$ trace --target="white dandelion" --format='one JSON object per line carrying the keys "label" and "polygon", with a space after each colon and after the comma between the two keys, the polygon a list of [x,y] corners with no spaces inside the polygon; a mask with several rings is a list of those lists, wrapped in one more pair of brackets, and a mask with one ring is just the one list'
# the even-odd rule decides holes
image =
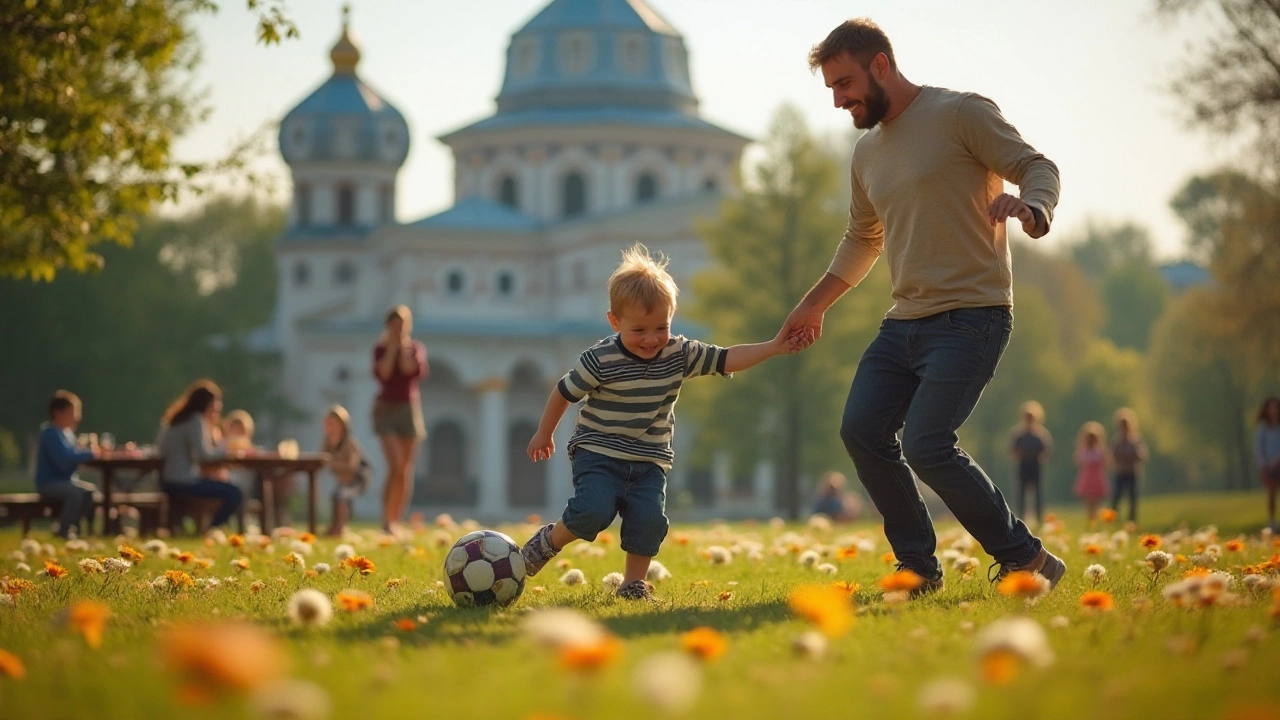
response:
{"label": "white dandelion", "polygon": [[102,564],[106,572],[114,574],[122,574],[128,571],[132,567],[132,563],[121,558],[110,557],[103,560]]}
{"label": "white dandelion", "polygon": [[0,593],[0,607],[15,607],[15,602],[12,596],[6,593]]}
{"label": "white dandelion", "polygon": [[602,578],[601,583],[608,591],[615,591],[620,588],[624,580],[622,573],[612,572],[606,575]]}
{"label": "white dandelion", "polygon": [[333,614],[333,606],[328,596],[317,590],[308,588],[299,591],[290,598],[287,607],[288,616],[297,625],[321,627],[329,623]]}
{"label": "white dandelion", "polygon": [[302,554],[295,552],[291,552],[283,558],[285,563],[298,572],[305,572],[306,568],[306,562]]}
{"label": "white dandelion", "polygon": [[809,631],[793,640],[792,645],[793,651],[805,658],[818,659],[824,656],[828,647],[828,639],[818,631]]}
{"label": "white dandelion", "polygon": [[1084,577],[1095,585],[1103,579],[1107,572],[1105,567],[1099,564],[1091,564],[1084,570]]}
{"label": "white dandelion", "polygon": [[654,560],[651,563],[646,573],[646,578],[652,582],[661,582],[671,578],[671,573],[661,562]]}
{"label": "white dandelion", "polygon": [[86,541],[77,539],[75,539],[66,541],[64,547],[67,552],[73,552],[77,553],[89,551],[89,545]]}
{"label": "white dandelion", "polygon": [[44,555],[48,557],[56,557],[58,554],[57,550],[51,543],[46,543],[41,546],[41,550]]}
{"label": "white dandelion", "polygon": [[586,577],[582,570],[574,568],[567,571],[560,579],[561,583],[568,586],[574,586],[587,583]]}
{"label": "white dandelion", "polygon": [[209,531],[206,536],[209,540],[218,545],[227,545],[228,539],[224,531],[218,528],[216,528]]}
{"label": "white dandelion", "polygon": [[918,698],[918,705],[926,714],[946,716],[961,714],[968,710],[974,702],[976,694],[972,686],[962,680],[953,678],[945,678],[932,681],[921,688]]}
{"label": "white dandelion", "polygon": [[1174,561],[1174,556],[1169,553],[1158,550],[1148,553],[1145,559],[1146,563],[1155,573],[1159,573],[1169,566]]}
{"label": "white dandelion", "polygon": [[332,703],[326,691],[320,686],[310,682],[299,680],[283,680],[263,686],[251,696],[249,704],[258,717],[264,720],[324,720],[329,717],[332,711]]}
{"label": "white dandelion", "polygon": [[981,631],[975,640],[975,647],[980,657],[995,652],[1008,652],[1035,667],[1045,667],[1053,663],[1054,656],[1043,628],[1034,620],[1026,617],[1011,617],[996,620]]}
{"label": "white dandelion", "polygon": [[701,691],[703,680],[700,664],[683,652],[662,652],[644,659],[637,665],[633,677],[633,688],[640,698],[657,709],[666,713],[677,714],[687,711],[696,701]]}
{"label": "white dandelion", "polygon": [[20,562],[15,565],[15,571],[20,573],[27,574],[31,573],[31,568],[28,564],[23,562]]}
{"label": "white dandelion", "polygon": [[10,559],[17,562],[21,562],[26,561],[27,557],[26,553],[21,550],[13,550],[9,555]]}
{"label": "white dandelion", "polygon": [[1066,616],[1058,615],[1049,620],[1049,627],[1056,629],[1064,629],[1070,626],[1070,621]]}
{"label": "white dandelion", "polygon": [[162,556],[166,554],[168,549],[167,545],[164,541],[157,539],[152,539],[143,544],[143,550],[155,556]]}
{"label": "white dandelion", "polygon": [[808,567],[813,567],[817,565],[820,559],[819,554],[813,550],[806,550],[798,555],[798,562],[802,565]]}
{"label": "white dandelion", "polygon": [[815,514],[808,519],[808,527],[813,530],[819,532],[829,532],[832,528],[832,524],[831,519],[824,515],[820,514]]}
{"label": "white dandelion", "polygon": [[331,566],[327,563],[321,562],[313,565],[312,570],[318,575],[322,575],[331,572]]}
{"label": "white dandelion", "polygon": [[729,564],[732,560],[732,555],[728,549],[722,546],[710,546],[706,552],[708,558],[712,564]]}
{"label": "white dandelion", "polygon": [[308,556],[312,554],[313,548],[311,544],[298,540],[293,540],[290,544],[290,548],[292,552],[297,553],[301,555]]}
{"label": "white dandelion", "polygon": [[953,569],[962,575],[967,576],[971,574],[980,566],[980,562],[976,557],[966,556],[955,560],[953,564]]}
{"label": "white dandelion", "polygon": [[102,574],[104,571],[104,567],[98,560],[91,558],[84,558],[78,562],[78,566],[81,571],[86,574]]}
{"label": "white dandelion", "polygon": [[20,550],[27,555],[39,555],[42,550],[41,544],[37,541],[30,538],[26,538],[21,541],[20,546]]}
{"label": "white dandelion", "polygon": [[353,546],[349,544],[340,544],[334,549],[335,556],[337,560],[342,561],[347,559],[356,555],[356,552]]}
{"label": "white dandelion", "polygon": [[833,575],[837,574],[838,568],[834,565],[830,563],[824,563],[817,566],[817,571],[823,573]]}
{"label": "white dandelion", "polygon": [[534,610],[527,614],[521,624],[523,632],[536,643],[555,649],[566,647],[595,645],[606,637],[606,631],[601,625],[579,612],[565,608],[548,608],[550,609]]}
{"label": "white dandelion", "polygon": [[165,576],[162,575],[155,578],[150,584],[151,588],[162,589],[169,587],[169,579]]}

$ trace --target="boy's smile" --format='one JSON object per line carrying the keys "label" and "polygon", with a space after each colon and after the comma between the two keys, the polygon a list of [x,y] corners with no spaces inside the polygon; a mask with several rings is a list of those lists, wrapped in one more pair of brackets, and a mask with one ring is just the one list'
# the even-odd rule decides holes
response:
{"label": "boy's smile", "polygon": [[669,305],[661,304],[647,310],[640,305],[627,305],[617,316],[610,310],[607,315],[611,326],[619,335],[624,348],[629,352],[643,359],[652,359],[666,346],[670,338],[670,326],[673,312]]}

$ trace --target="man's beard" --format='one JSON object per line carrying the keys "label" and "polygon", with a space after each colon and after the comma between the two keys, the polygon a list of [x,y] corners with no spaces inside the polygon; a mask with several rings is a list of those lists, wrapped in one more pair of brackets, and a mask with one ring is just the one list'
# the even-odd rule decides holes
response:
{"label": "man's beard", "polygon": [[868,74],[870,89],[867,96],[862,102],[866,114],[862,120],[854,119],[854,126],[860,129],[871,129],[881,122],[889,110],[889,102],[886,94],[874,77]]}

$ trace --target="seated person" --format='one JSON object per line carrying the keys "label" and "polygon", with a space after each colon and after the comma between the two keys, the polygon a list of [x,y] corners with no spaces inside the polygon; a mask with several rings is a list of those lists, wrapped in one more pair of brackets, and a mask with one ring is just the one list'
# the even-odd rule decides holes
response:
{"label": "seated person", "polygon": [[844,475],[838,472],[833,471],[824,474],[820,480],[817,496],[814,501],[812,513],[824,515],[836,522],[850,522],[856,519],[862,513],[862,500],[855,494],[845,491],[847,481]]}
{"label": "seated person", "polygon": [[82,530],[88,531],[94,515],[95,506],[93,498],[96,486],[78,478],[75,473],[79,465],[101,455],[97,446],[86,448],[77,446],[74,431],[82,416],[81,400],[75,394],[59,389],[50,401],[48,407],[49,421],[41,426],[36,463],[35,485],[42,500],[61,502],[57,534],[64,539]]}
{"label": "seated person", "polygon": [[221,390],[212,381],[202,380],[196,382],[169,407],[162,421],[162,430],[157,443],[159,453],[164,460],[161,478],[161,488],[172,498],[193,497],[219,500],[220,504],[212,519],[212,527],[224,526],[238,509],[244,496],[235,485],[203,476],[201,466],[218,463],[225,455],[214,447],[212,429],[221,413]]}
{"label": "seated person", "polygon": [[323,421],[324,438],[321,450],[329,455],[328,468],[333,474],[337,483],[333,495],[333,511],[328,536],[342,536],[346,523],[350,520],[352,501],[367,491],[372,469],[358,441],[351,435],[349,414],[341,405],[335,405],[330,408]]}

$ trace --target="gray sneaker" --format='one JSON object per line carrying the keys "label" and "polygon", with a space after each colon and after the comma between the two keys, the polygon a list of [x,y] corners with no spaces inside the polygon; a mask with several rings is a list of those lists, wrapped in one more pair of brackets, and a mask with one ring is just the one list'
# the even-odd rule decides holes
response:
{"label": "gray sneaker", "polygon": [[632,600],[645,600],[652,601],[654,600],[651,587],[644,579],[630,581],[622,585],[616,592],[616,596],[623,599]]}
{"label": "gray sneaker", "polygon": [[1022,564],[1000,564],[1000,568],[993,579],[989,577],[993,583],[997,583],[1009,574],[1016,571],[1024,571],[1039,574],[1047,579],[1052,590],[1066,573],[1066,565],[1062,560],[1042,548],[1038,555],[1029,562]]}
{"label": "gray sneaker", "polygon": [[551,533],[555,523],[550,523],[539,529],[524,545],[521,549],[521,553],[524,563],[527,577],[531,577],[537,574],[559,551],[552,546],[551,539]]}

